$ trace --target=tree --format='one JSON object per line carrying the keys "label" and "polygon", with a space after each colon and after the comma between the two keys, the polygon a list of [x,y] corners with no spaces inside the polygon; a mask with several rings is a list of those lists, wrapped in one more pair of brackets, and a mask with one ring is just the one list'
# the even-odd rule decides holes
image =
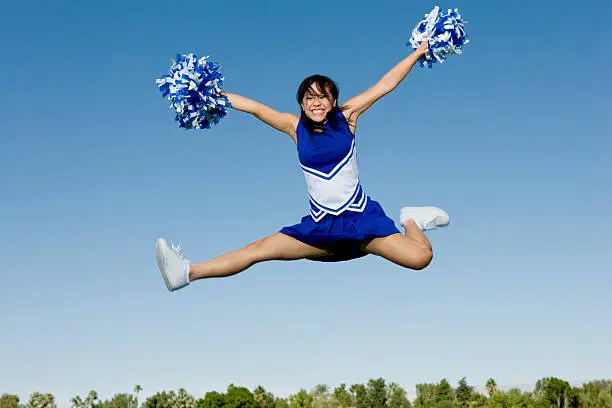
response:
{"label": "tree", "polygon": [[454,391],[448,380],[444,378],[439,383],[436,388],[436,408],[444,408],[446,407],[451,408],[453,404],[454,398]]}
{"label": "tree", "polygon": [[465,408],[469,407],[474,391],[473,387],[469,386],[467,382],[465,376],[459,380],[457,389],[455,391],[455,405],[461,408]]}
{"label": "tree", "polygon": [[411,404],[407,397],[406,391],[402,387],[395,383],[391,383],[388,389],[387,406],[389,408],[411,408]]}
{"label": "tree", "polygon": [[217,391],[211,391],[206,393],[204,398],[197,401],[196,406],[198,408],[223,408],[225,403],[225,396]]}
{"label": "tree", "polygon": [[534,392],[536,399],[553,406],[557,408],[570,408],[570,393],[571,387],[569,383],[556,377],[547,377],[537,381]]}
{"label": "tree", "polygon": [[113,396],[110,400],[106,400],[99,405],[100,408],[131,408],[134,406],[135,400],[133,395],[126,393],[118,393]]}
{"label": "tree", "polygon": [[138,395],[142,390],[142,389],[141,385],[137,384],[136,384],[134,388],[135,400],[135,407],[138,407]]}
{"label": "tree", "polygon": [[287,398],[283,398],[275,397],[273,407],[276,408],[290,408],[289,402]]}
{"label": "tree", "polygon": [[370,379],[366,388],[367,392],[367,396],[368,404],[369,408],[385,408],[387,401],[387,386],[385,380],[382,378],[375,379]]}
{"label": "tree", "polygon": [[312,404],[314,408],[324,408],[328,406],[330,402],[329,399],[329,389],[328,385],[324,384],[317,384],[311,391],[312,400]]}
{"label": "tree", "polygon": [[436,396],[437,392],[435,384],[425,383],[421,383],[416,385],[416,393],[417,395],[414,401],[414,408],[433,408],[436,404]]}
{"label": "tree", "polygon": [[364,384],[354,384],[349,388],[352,394],[352,398],[354,402],[354,408],[369,408],[368,405],[367,394],[367,390]]}
{"label": "tree", "polygon": [[176,397],[175,391],[168,392],[164,391],[163,392],[159,392],[147,398],[143,405],[143,408],[173,408],[173,402]]}
{"label": "tree", "polygon": [[274,408],[276,407],[274,395],[270,392],[266,391],[264,387],[259,385],[253,390],[253,396],[256,402],[263,408]]}
{"label": "tree", "polygon": [[488,403],[487,398],[486,396],[478,392],[474,392],[472,395],[472,399],[470,401],[470,405],[469,403],[470,408],[486,408]]}
{"label": "tree", "polygon": [[195,408],[195,398],[191,395],[184,389],[180,388],[178,393],[175,398],[172,405],[173,408]]}
{"label": "tree", "polygon": [[74,408],[85,408],[85,404],[81,397],[77,395],[71,399],[71,407]]}
{"label": "tree", "polygon": [[612,380],[595,380],[583,384],[577,391],[577,397],[576,406],[583,408],[612,408]]}
{"label": "tree", "polygon": [[489,398],[493,396],[498,390],[496,381],[492,378],[489,378],[486,383],[487,395],[488,393]]}
{"label": "tree", "polygon": [[7,394],[5,393],[0,396],[0,408],[19,408],[19,398],[17,395]]}
{"label": "tree", "polygon": [[99,406],[99,398],[98,393],[94,390],[90,390],[85,400],[85,407],[88,408],[94,408]]}
{"label": "tree", "polygon": [[81,397],[77,395],[71,399],[71,407],[74,408],[84,408],[85,406],[84,402],[81,398]]}
{"label": "tree", "polygon": [[289,398],[289,408],[313,408],[313,404],[312,397],[305,389],[301,389],[298,393],[290,395]]}
{"label": "tree", "polygon": [[527,408],[533,406],[533,401],[530,393],[521,391],[519,388],[510,388],[506,393],[509,407],[514,408]]}
{"label": "tree", "polygon": [[510,406],[508,400],[508,396],[505,392],[501,391],[495,391],[490,396],[487,404],[488,408],[510,408]]}
{"label": "tree", "polygon": [[25,407],[28,408],[56,408],[55,398],[51,393],[45,393],[35,392],[30,395],[29,400]]}
{"label": "tree", "polygon": [[454,391],[447,379],[443,379],[437,384],[417,384],[416,386],[417,396],[414,402],[414,408],[452,408],[454,399]]}
{"label": "tree", "polygon": [[260,385],[259,385],[254,389],[253,394],[254,398],[258,404],[263,408],[266,402],[266,391],[264,387]]}
{"label": "tree", "polygon": [[236,386],[234,384],[230,384],[228,387],[223,408],[260,408],[253,395],[248,389],[244,387]]}
{"label": "tree", "polygon": [[347,388],[346,384],[342,383],[333,390],[332,399],[338,408],[348,408],[352,407],[353,399],[348,389]]}
{"label": "tree", "polygon": [[101,404],[98,400],[98,394],[95,390],[91,390],[88,394],[84,401],[80,396],[76,396],[71,399],[71,406],[74,408],[96,408]]}

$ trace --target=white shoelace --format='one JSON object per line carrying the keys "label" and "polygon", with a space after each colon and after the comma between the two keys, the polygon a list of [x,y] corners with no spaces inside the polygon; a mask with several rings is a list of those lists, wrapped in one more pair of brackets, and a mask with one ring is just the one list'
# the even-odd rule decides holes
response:
{"label": "white shoelace", "polygon": [[175,247],[175,245],[171,240],[171,250],[177,254],[181,259],[184,259],[183,249],[181,247],[180,241]]}

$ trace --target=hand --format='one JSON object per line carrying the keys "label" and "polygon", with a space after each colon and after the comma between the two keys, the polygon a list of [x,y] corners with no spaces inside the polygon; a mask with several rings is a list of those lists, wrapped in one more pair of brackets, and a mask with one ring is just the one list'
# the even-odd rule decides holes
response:
{"label": "hand", "polygon": [[420,45],[415,51],[416,52],[417,52],[419,56],[425,56],[428,50],[428,41],[423,41]]}

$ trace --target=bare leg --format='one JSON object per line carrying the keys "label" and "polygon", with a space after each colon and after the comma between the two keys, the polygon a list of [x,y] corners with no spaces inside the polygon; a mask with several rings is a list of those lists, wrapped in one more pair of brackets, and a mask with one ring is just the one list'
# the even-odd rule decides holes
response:
{"label": "bare leg", "polygon": [[230,276],[236,274],[245,270],[257,263],[272,260],[294,260],[317,257],[321,256],[328,255],[328,251],[313,247],[285,234],[278,232],[272,235],[254,242],[240,249],[232,251],[200,263],[194,263],[190,265],[189,277],[190,281],[207,278],[222,277]]}
{"label": "bare leg", "polygon": [[417,270],[423,269],[429,265],[433,257],[433,253],[430,241],[413,220],[409,220],[404,225],[405,235],[397,234],[385,237],[376,238],[369,242],[363,249],[367,252],[384,258],[404,267]]}

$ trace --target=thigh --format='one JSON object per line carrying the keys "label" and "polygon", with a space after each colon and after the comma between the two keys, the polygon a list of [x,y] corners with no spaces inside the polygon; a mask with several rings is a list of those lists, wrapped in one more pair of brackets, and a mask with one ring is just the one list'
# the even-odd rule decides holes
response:
{"label": "thigh", "polygon": [[294,260],[310,258],[316,258],[326,256],[330,254],[328,251],[309,245],[281,232],[278,232],[274,234],[248,245],[256,254],[257,261],[272,260]]}
{"label": "thigh", "polygon": [[431,248],[423,243],[401,234],[397,233],[389,236],[375,238],[366,244],[363,249],[368,253],[382,257],[401,266],[412,269],[423,269],[431,262],[432,256]]}

